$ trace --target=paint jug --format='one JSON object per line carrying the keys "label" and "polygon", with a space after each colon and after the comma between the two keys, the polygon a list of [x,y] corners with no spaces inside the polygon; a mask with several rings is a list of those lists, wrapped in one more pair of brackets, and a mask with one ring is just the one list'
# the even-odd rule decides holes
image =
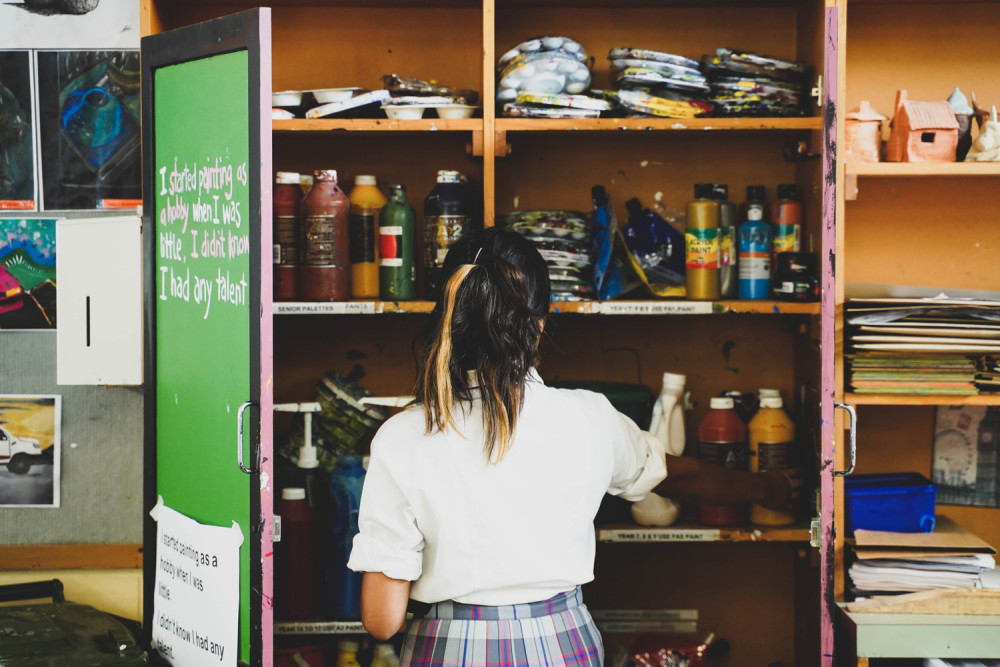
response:
{"label": "paint jug", "polygon": [[281,521],[281,540],[275,546],[275,563],[276,577],[274,593],[274,608],[276,619],[287,621],[318,617],[317,591],[316,534],[316,516],[306,500],[305,489],[297,487],[283,489],[277,511]]}
{"label": "paint jug", "polygon": [[649,432],[664,444],[667,453],[677,456],[683,455],[685,447],[684,404],[685,394],[684,390],[686,379],[685,375],[666,372],[663,375],[663,385],[659,396],[653,407]]}
{"label": "paint jug", "polygon": [[399,659],[394,650],[392,644],[379,642],[375,644],[374,654],[369,667],[399,667],[400,664]]}
{"label": "paint jug", "polygon": [[464,177],[458,171],[440,170],[437,175],[437,184],[425,200],[424,209],[424,283],[425,295],[428,300],[436,300],[443,286],[445,256],[453,244],[473,230],[473,204],[470,189]]}
{"label": "paint jug", "polygon": [[360,455],[341,456],[330,476],[330,497],[335,506],[333,514],[330,581],[328,604],[330,616],[337,620],[360,620],[360,596],[363,573],[351,571],[347,566],[354,539],[358,532],[358,514],[365,473]]}
{"label": "paint jug", "polygon": [[314,185],[302,201],[302,219],[300,263],[298,275],[298,288],[299,298],[310,301],[344,301],[350,297],[350,275],[348,245],[349,240],[348,225],[350,203],[347,197],[339,187],[336,170],[319,170],[314,173]]}
{"label": "paint jug", "polygon": [[714,300],[720,298],[719,245],[719,202],[712,198],[713,184],[699,183],[694,186],[694,200],[688,202],[686,209],[686,297],[690,300]]}
{"label": "paint jug", "polygon": [[[798,467],[794,461],[796,455],[795,428],[794,423],[784,410],[781,398],[768,396],[761,399],[759,409],[749,423],[749,467],[752,472],[761,472],[771,470],[791,471]],[[794,513],[787,511],[774,511],[753,503],[750,512],[750,521],[755,524],[776,526],[793,524],[795,520]]]}
{"label": "paint jug", "polygon": [[357,653],[359,649],[358,642],[350,640],[341,640],[338,645],[338,655],[336,667],[361,667],[357,659]]}
{"label": "paint jug", "polygon": [[753,203],[747,210],[747,221],[740,225],[737,231],[738,247],[738,296],[742,299],[767,299],[770,293],[771,273],[772,229],[763,219],[763,206]]}
{"label": "paint jug", "polygon": [[415,239],[415,212],[406,199],[406,185],[390,185],[390,198],[380,211],[378,224],[379,244],[379,295],[382,300],[397,301],[416,299]]}
{"label": "paint jug", "polygon": [[737,297],[737,283],[738,247],[736,239],[737,221],[737,209],[736,204],[728,200],[728,186],[724,184],[713,184],[712,196],[719,204],[719,283],[720,295],[724,300]]}
{"label": "paint jug", "polygon": [[351,297],[356,298],[379,298],[379,266],[377,216],[387,200],[379,189],[374,175],[358,175],[355,179],[355,185],[350,194],[349,241],[351,272]]}
{"label": "paint jug", "polygon": [[[729,397],[712,397],[710,401],[710,411],[698,426],[698,455],[699,459],[727,468],[738,470],[748,470],[747,426],[736,411],[733,399]],[[699,505],[699,521],[707,525],[730,526],[745,524],[749,518],[749,505],[714,506],[710,505]]]}
{"label": "paint jug", "polygon": [[274,300],[294,300],[297,296],[297,276],[299,261],[299,217],[303,194],[300,184],[300,173],[279,171],[275,176],[275,184],[272,196],[273,210],[273,262]]}

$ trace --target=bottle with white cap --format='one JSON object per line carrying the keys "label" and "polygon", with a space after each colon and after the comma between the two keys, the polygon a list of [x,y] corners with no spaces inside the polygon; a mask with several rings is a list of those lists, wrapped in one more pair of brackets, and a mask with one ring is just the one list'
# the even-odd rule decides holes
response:
{"label": "bottle with white cap", "polygon": [[649,431],[664,444],[667,453],[677,456],[683,455],[685,447],[684,402],[686,375],[664,372],[661,392],[653,408]]}
{"label": "bottle with white cap", "polygon": [[[698,427],[698,459],[730,469],[747,470],[748,462],[747,426],[736,412],[733,397],[712,397],[710,401],[710,410]],[[746,524],[748,518],[748,505],[729,505],[719,506],[704,504],[699,506],[699,521],[704,524],[729,526]]]}
{"label": "bottle with white cap", "polygon": [[[749,465],[751,472],[761,472],[775,470],[789,473],[798,469],[794,423],[785,411],[780,397],[766,396],[760,401],[760,408],[749,424]],[[750,512],[750,521],[755,524],[776,526],[793,524],[795,520],[794,512],[772,510],[753,503]]]}
{"label": "bottle with white cap", "polygon": [[358,175],[355,179],[355,185],[350,194],[349,239],[349,250],[351,270],[351,296],[355,298],[368,298],[377,299],[379,295],[379,265],[377,217],[387,200],[377,185],[377,178],[373,175]]}

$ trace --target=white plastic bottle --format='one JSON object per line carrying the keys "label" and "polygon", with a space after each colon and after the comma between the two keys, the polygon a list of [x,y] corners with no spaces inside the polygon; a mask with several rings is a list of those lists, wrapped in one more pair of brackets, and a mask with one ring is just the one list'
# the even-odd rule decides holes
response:
{"label": "white plastic bottle", "polygon": [[653,407],[652,416],[649,432],[664,444],[667,453],[677,456],[683,455],[685,447],[684,406],[684,390],[686,379],[685,375],[666,372],[663,375],[663,385],[660,395]]}

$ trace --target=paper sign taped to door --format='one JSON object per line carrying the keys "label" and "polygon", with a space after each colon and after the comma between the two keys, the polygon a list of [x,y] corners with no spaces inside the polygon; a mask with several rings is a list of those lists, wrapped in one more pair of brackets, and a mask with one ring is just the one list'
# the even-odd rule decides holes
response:
{"label": "paper sign taped to door", "polygon": [[238,647],[240,548],[243,541],[242,532],[234,520],[232,527],[205,526],[164,505],[161,497],[150,514],[157,523],[156,569],[152,637],[153,646],[170,664],[180,667],[233,666],[237,665]]}

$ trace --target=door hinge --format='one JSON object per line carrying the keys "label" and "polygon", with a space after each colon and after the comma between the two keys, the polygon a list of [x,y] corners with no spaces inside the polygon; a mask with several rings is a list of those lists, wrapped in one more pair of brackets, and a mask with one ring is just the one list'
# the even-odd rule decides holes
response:
{"label": "door hinge", "polygon": [[821,547],[821,517],[814,517],[810,523],[810,545],[815,548]]}
{"label": "door hinge", "polygon": [[272,530],[272,542],[276,543],[281,541],[281,515],[273,515]]}
{"label": "door hinge", "polygon": [[823,107],[823,75],[818,75],[817,81],[810,91],[810,96],[815,97],[817,107]]}

